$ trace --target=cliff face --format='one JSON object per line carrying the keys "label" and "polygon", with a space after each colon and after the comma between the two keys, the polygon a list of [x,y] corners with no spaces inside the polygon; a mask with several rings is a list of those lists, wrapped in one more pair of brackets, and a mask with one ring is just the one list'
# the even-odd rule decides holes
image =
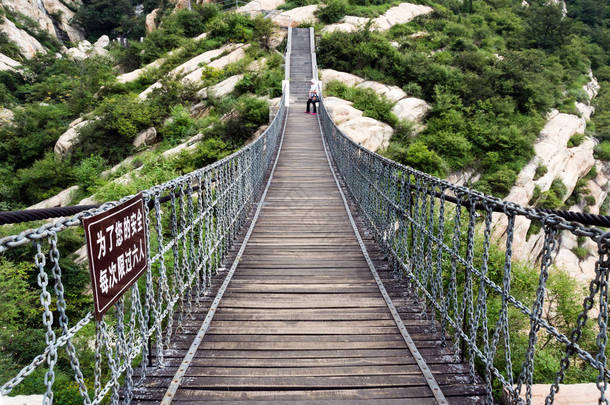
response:
{"label": "cliff face", "polygon": [[[584,134],[587,122],[595,109],[589,103],[576,104],[580,116],[552,111],[534,146],[535,156],[521,171],[514,186],[505,200],[514,202],[523,206],[529,206],[536,191],[544,192],[550,189],[553,182],[560,179],[567,191],[561,198],[564,203],[576,191],[578,181],[588,175],[594,166],[597,174],[594,178],[587,178],[584,190],[592,203],[588,206],[588,212],[595,214],[607,214],[599,211],[608,194],[610,167],[606,162],[595,160],[594,149],[597,143],[595,139],[587,137],[577,146],[569,148],[568,142],[575,134]],[[579,246],[576,236],[564,230],[559,248],[555,253],[557,266],[567,270],[573,277],[585,281],[593,278],[595,262],[594,257],[589,255],[582,257],[583,252],[595,253],[597,248],[591,240],[584,246]],[[516,258],[536,263],[542,250],[544,238],[544,232],[534,232],[530,230],[531,220],[520,216],[515,222],[513,249]],[[507,222],[504,216],[497,214],[494,223],[494,236],[498,238],[505,236]],[[588,94],[589,100],[596,96],[599,86],[596,79],[590,73],[590,82],[582,89]],[[584,212],[586,207],[581,203],[568,207],[572,211]],[[539,167],[545,167],[547,172],[542,175],[536,175]],[[576,253],[576,248],[580,248],[581,258]]]}
{"label": "cliff face", "polygon": [[[62,41],[68,41],[77,42],[84,39],[84,34],[81,28],[70,23],[76,11],[81,4],[79,0],[0,0],[0,5],[8,11],[21,14],[37,22],[43,30],[47,31],[52,36]],[[18,36],[14,35],[15,29],[12,30],[13,33],[12,38],[9,33],[10,24],[6,24],[6,18],[4,22],[0,27],[1,31],[7,33],[12,40],[22,49],[36,47],[35,43],[38,41],[22,29]],[[33,56],[31,51],[22,52],[23,56],[28,58]]]}

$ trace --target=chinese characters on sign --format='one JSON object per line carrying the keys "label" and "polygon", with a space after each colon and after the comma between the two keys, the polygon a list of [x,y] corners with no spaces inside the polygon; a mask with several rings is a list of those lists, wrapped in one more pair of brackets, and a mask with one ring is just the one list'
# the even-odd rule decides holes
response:
{"label": "chinese characters on sign", "polygon": [[100,214],[82,220],[84,226],[94,300],[96,320],[101,320],[103,315],[137,280],[148,268],[148,251],[146,235],[146,219],[142,195],[138,193],[136,197]]}

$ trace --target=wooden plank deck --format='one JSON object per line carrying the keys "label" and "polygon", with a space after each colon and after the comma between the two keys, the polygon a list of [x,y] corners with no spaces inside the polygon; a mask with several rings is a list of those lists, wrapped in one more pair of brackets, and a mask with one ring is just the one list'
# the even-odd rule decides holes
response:
{"label": "wooden plank deck", "polygon": [[[374,279],[360,247],[325,155],[316,116],[304,114],[303,98],[297,97],[289,112],[285,136],[276,169],[260,215],[242,258],[208,330],[173,399],[176,404],[245,402],[270,404],[302,402],[315,403],[436,404],[434,396],[414,358],[407,346]],[[403,321],[447,399],[453,404],[483,403],[484,387],[469,380],[467,365],[456,363],[450,347],[442,347],[436,324],[427,319],[416,297],[391,276],[381,250],[368,235],[353,206],[358,227],[377,270]],[[184,321],[184,329],[166,356],[168,366],[150,373],[145,385],[135,390],[134,403],[159,403],[207,313],[211,298],[194,312],[193,318]],[[300,49],[297,59],[309,51],[307,30],[295,30],[292,49]],[[306,64],[293,64],[293,80],[304,80],[308,72]],[[219,276],[213,283],[214,295],[223,279]]]}

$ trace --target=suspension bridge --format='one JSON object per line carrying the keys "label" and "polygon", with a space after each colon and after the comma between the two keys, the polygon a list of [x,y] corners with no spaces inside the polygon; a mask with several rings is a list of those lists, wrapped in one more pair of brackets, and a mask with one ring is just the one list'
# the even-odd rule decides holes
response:
{"label": "suspension bridge", "polygon": [[[45,403],[54,402],[54,372],[60,355],[69,362],[84,403],[229,403],[247,401],[255,403],[436,404],[531,403],[535,356],[541,340],[557,342],[565,353],[548,392],[547,403],[552,403],[569,366],[588,367],[596,372],[600,403],[608,403],[605,394],[609,372],[606,360],[606,343],[609,235],[600,229],[573,222],[569,213],[547,212],[517,206],[408,168],[364,149],[340,133],[321,101],[318,116],[303,114],[310,79],[317,76],[313,29],[289,29],[283,97],[277,115],[263,135],[236,153],[209,166],[142,192],[145,203],[149,270],[98,322],[91,313],[78,321],[67,317],[58,240],[65,229],[80,226],[81,218],[109,210],[116,202],[64,212],[65,217],[33,230],[0,239],[0,254],[32,246],[41,294],[42,328],[46,333],[46,350],[0,388],[5,396],[37,369],[45,369]],[[596,275],[571,334],[561,333],[544,317],[546,284],[561,231],[592,239],[598,244]],[[511,293],[513,233],[517,217],[541,222],[545,245],[538,263],[539,279],[532,302],[521,302]],[[490,274],[488,262],[492,243],[504,251],[504,264],[499,274]],[[597,336],[595,349],[579,345],[584,326],[595,322]],[[492,236],[492,219],[506,222],[506,229],[500,237]],[[94,352],[94,364],[84,364],[83,345]],[[510,324],[520,319],[523,326],[517,331]],[[516,339],[520,342],[518,357],[514,352]],[[587,218],[604,224],[607,218]]]}

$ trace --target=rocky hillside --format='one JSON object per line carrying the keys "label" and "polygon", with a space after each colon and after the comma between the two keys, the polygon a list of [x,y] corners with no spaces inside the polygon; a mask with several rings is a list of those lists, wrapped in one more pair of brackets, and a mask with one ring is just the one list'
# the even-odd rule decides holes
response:
{"label": "rocky hillside", "polygon": [[79,0],[1,0],[0,5],[3,14],[0,18],[0,32],[4,33],[7,39],[19,47],[20,53],[23,57],[30,58],[34,56],[36,52],[47,52],[46,47],[41,42],[41,38],[49,37],[62,42],[77,42],[84,39],[84,30],[72,22],[76,12],[82,4]]}

